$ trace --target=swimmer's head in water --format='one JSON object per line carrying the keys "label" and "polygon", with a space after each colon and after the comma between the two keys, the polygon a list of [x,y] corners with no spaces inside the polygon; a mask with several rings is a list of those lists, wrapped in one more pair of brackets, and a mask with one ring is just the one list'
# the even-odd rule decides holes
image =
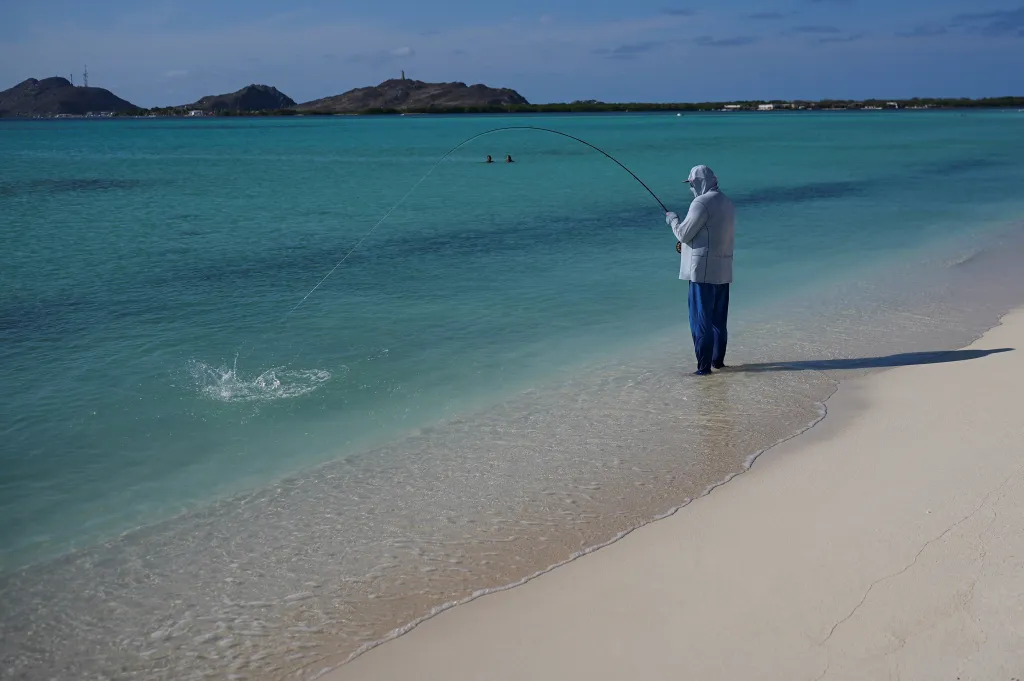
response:
{"label": "swimmer's head in water", "polygon": [[506,155],[505,163],[510,163],[514,162],[511,156],[512,155]]}
{"label": "swimmer's head in water", "polygon": [[487,155],[486,158],[486,163],[492,163],[493,161],[491,155]]}

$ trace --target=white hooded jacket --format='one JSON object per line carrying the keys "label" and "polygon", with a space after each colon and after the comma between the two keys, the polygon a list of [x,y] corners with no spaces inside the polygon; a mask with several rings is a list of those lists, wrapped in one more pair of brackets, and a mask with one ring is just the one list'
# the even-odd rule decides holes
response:
{"label": "white hooded jacket", "polygon": [[733,205],[726,195],[719,191],[717,178],[711,169],[703,165],[698,165],[691,170],[688,178],[694,197],[686,216],[681,222],[675,213],[667,213],[666,220],[676,237],[682,243],[681,254],[680,279],[700,283],[720,284],[731,283],[733,278],[733,261],[735,210]]}

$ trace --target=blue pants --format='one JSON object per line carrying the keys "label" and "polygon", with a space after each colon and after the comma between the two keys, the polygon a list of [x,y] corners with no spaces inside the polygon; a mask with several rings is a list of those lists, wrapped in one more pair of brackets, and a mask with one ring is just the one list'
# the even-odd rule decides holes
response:
{"label": "blue pants", "polygon": [[710,371],[711,367],[719,368],[723,366],[725,357],[728,336],[727,331],[727,324],[730,284],[711,284],[690,282],[688,299],[689,303],[689,319],[699,371]]}

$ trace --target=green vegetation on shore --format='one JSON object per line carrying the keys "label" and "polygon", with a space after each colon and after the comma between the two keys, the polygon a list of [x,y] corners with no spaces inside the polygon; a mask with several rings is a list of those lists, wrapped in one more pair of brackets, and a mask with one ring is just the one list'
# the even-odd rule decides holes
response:
{"label": "green vegetation on shore", "polygon": [[[328,110],[298,110],[290,108],[255,112],[233,111],[212,111],[207,115],[226,116],[290,116],[432,114],[593,113],[610,112],[685,112],[718,111],[757,111],[769,103],[775,111],[867,110],[1006,108],[1024,108],[1024,97],[975,98],[934,98],[797,101],[752,101],[677,103],[607,103],[593,100],[545,104],[522,104],[499,106],[461,106],[410,108],[375,108],[352,112],[336,112]],[[122,112],[123,116],[188,116],[189,110],[185,107],[165,107]]]}
{"label": "green vegetation on shore", "polygon": [[235,92],[203,97],[191,104],[146,109],[119,98],[103,88],[76,87],[68,80],[58,77],[41,80],[29,79],[0,93],[0,117],[41,118],[64,117],[112,117],[297,116],[444,114],[608,113],[615,112],[797,111],[915,109],[1024,108],[1024,97],[970,98],[935,98],[844,100],[796,100],[652,103],[638,102],[609,103],[596,100],[586,100],[567,103],[532,104],[515,90],[460,82],[431,83],[405,78],[404,73],[401,78],[393,78],[374,86],[355,88],[341,94],[299,103],[270,85],[250,84]]}

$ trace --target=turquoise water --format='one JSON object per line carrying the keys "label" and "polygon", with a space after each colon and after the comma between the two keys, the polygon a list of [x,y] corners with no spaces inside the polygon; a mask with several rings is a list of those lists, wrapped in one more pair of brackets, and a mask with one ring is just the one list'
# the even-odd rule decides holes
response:
{"label": "turquoise water", "polygon": [[[740,469],[749,455],[813,422],[837,379],[821,372],[740,375],[698,387],[686,381],[692,362],[675,243],[654,200],[623,171],[591,150],[558,136],[515,130],[478,139],[445,161],[368,237],[367,233],[448,149],[477,132],[503,125],[544,125],[587,139],[625,162],[674,210],[686,210],[688,191],[681,181],[696,162],[712,166],[740,211],[732,308],[738,361],[859,357],[964,341],[1014,300],[1015,222],[1024,211],[1024,115],[997,111],[829,114],[361,118],[265,120],[4,122],[0,127],[0,415],[0,572],[32,598],[8,613],[33,612],[39,631],[80,641],[81,679],[113,667],[149,670],[139,678],[186,678],[233,670],[247,679],[284,674],[288,655],[310,654],[318,661],[345,654],[468,590],[509,583],[654,516]],[[68,660],[32,651],[32,633],[7,623],[2,678],[29,678],[28,669],[65,669]],[[89,612],[96,583],[110,590],[94,641],[46,612]],[[281,647],[201,629],[202,616],[249,632],[256,602],[273,611],[256,617]],[[227,652],[201,669],[190,652],[206,645]],[[153,608],[169,594],[186,594],[181,610]],[[143,650],[166,644],[175,652],[157,664]],[[303,302],[299,303],[356,243],[360,247]],[[485,165],[482,158],[508,154],[518,163]],[[235,611],[208,614],[213,602],[233,602]],[[982,284],[1001,291],[978,303]]]}

